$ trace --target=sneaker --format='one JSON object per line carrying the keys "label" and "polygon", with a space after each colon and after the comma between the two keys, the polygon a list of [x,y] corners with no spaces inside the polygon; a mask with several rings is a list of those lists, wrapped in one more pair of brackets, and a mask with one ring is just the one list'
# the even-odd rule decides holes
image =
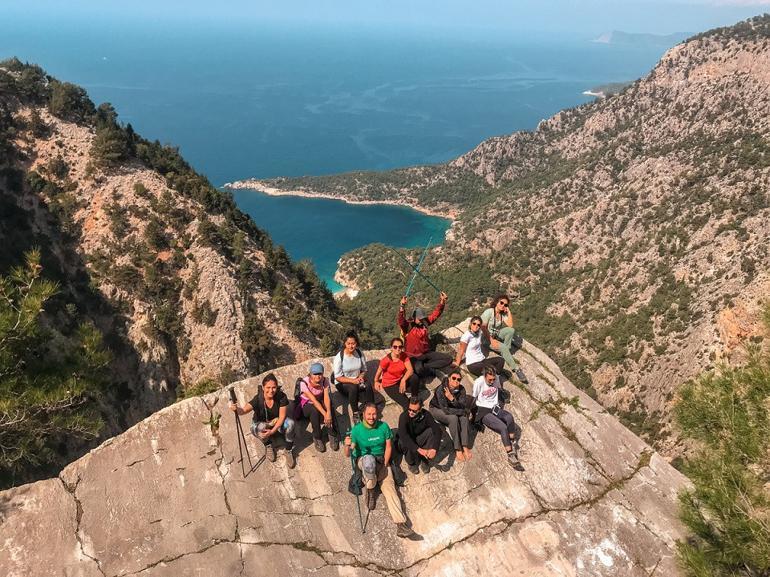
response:
{"label": "sneaker", "polygon": [[419,472],[420,470],[418,465],[416,464],[412,464],[408,465],[408,468],[411,473],[415,475],[419,474]]}
{"label": "sneaker", "polygon": [[376,494],[374,489],[365,489],[366,493],[366,502],[368,510],[373,511],[376,507]]}
{"label": "sneaker", "polygon": [[430,465],[427,461],[421,460],[419,465],[420,469],[423,474],[427,474],[428,473],[430,469]]}
{"label": "sneaker", "polygon": [[339,439],[337,436],[333,435],[329,435],[329,442],[332,450],[334,451],[338,451],[339,449]]}
{"label": "sneaker", "polygon": [[326,451],[326,447],[324,441],[321,439],[315,439],[314,442],[316,450],[320,453],[324,453]]}
{"label": "sneaker", "polygon": [[276,461],[276,454],[274,449],[272,445],[270,444],[269,444],[265,446],[265,455],[267,460],[271,463]]}
{"label": "sneaker", "polygon": [[397,536],[401,538],[409,538],[414,535],[414,531],[405,523],[397,523]]}
{"label": "sneaker", "polygon": [[352,417],[353,421],[353,427],[361,421],[361,416],[360,412],[356,412],[358,411],[354,412]]}
{"label": "sneaker", "polygon": [[289,469],[293,469],[295,467],[296,463],[296,458],[293,452],[293,450],[287,449],[285,452],[285,458],[286,464]]}
{"label": "sneaker", "polygon": [[523,372],[522,369],[518,368],[517,370],[516,368],[515,374],[518,380],[523,384],[528,384],[529,382],[527,378]]}

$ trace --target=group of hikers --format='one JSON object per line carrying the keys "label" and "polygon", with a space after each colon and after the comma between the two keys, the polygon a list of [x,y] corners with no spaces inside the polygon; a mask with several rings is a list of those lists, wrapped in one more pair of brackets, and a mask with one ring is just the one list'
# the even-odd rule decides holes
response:
{"label": "group of hikers", "polygon": [[[373,379],[367,378],[367,361],[355,332],[348,333],[338,354],[334,356],[331,378],[325,377],[323,363],[313,362],[307,376],[297,381],[293,407],[272,373],[265,376],[257,394],[242,407],[231,401],[230,408],[239,415],[253,413],[251,432],[265,445],[267,461],[275,462],[276,455],[273,439],[279,434],[284,441],[286,464],[291,469],[296,463],[294,447],[297,420],[307,418],[311,425],[314,446],[321,454],[327,450],[323,435],[326,430],[332,450],[339,451],[341,435],[336,421],[331,388],[333,383],[350,405],[352,426],[344,439],[344,453],[353,463],[354,475],[360,476],[366,494],[365,501],[369,510],[376,508],[377,487],[384,497],[399,537],[415,536],[408,523],[396,490],[392,465],[397,455],[402,456],[412,474],[427,473],[436,462],[445,426],[453,444],[456,461],[472,460],[471,429],[487,428],[499,434],[509,463],[517,470],[523,470],[517,456],[516,427],[512,414],[504,408],[505,393],[500,379],[507,367],[523,385],[529,382],[512,355],[522,342],[514,329],[509,297],[501,293],[481,315],[472,317],[454,356],[433,350],[428,329],[443,313],[447,300],[447,293],[441,292],[437,305],[430,314],[418,306],[406,317],[407,296],[401,298],[396,322],[403,336],[391,339],[389,352],[380,360]],[[381,418],[375,399],[375,390],[386,395],[402,408],[396,433]],[[438,371],[446,376],[435,390],[426,409],[420,394],[424,383],[434,378]],[[476,377],[471,391],[465,391],[460,368],[463,360],[469,373]],[[489,356],[491,350],[500,356]]]}

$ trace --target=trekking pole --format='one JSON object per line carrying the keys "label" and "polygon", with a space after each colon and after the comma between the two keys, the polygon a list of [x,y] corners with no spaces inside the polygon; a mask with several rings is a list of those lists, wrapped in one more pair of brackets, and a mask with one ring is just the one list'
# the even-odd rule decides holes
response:
{"label": "trekking pole", "polygon": [[[234,414],[235,418],[239,449],[240,461],[242,468],[242,475],[244,479],[247,475],[245,471],[245,464],[243,458],[243,451],[245,448],[250,467],[250,472],[252,472],[254,468],[251,460],[242,426],[237,411]],[[233,387],[229,387],[229,393],[231,402],[237,406],[237,399]]]}
{"label": "trekking pole", "polygon": [[418,275],[424,280],[433,288],[439,293],[443,292],[428,278],[428,277],[418,270],[415,267],[405,256],[398,251],[391,247],[387,247],[393,252],[397,255],[413,269],[417,275]]}
{"label": "trekking pole", "polygon": [[[356,494],[357,508],[358,512],[360,527],[361,525],[362,534],[365,534],[365,527],[362,514],[360,504],[360,496],[357,492]],[[356,475],[356,468],[352,450],[350,455],[352,471],[354,476]],[[362,490],[362,486],[357,489]]]}
{"label": "trekking pole", "polygon": [[419,260],[416,267],[414,267],[414,272],[407,287],[405,294],[408,297],[410,293],[417,275],[429,248],[433,237],[430,237],[428,243],[423,251]]}

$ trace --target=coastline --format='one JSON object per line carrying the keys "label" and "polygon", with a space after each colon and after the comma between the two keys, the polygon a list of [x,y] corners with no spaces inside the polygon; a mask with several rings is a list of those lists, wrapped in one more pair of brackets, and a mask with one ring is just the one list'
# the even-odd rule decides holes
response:
{"label": "coastline", "polygon": [[294,196],[310,198],[322,198],[341,201],[351,204],[404,206],[410,208],[428,216],[448,219],[453,222],[456,220],[457,215],[456,211],[452,210],[445,212],[426,208],[414,203],[401,200],[394,200],[390,201],[380,200],[367,200],[351,199],[343,196],[326,193],[310,192],[303,190],[285,190],[267,186],[261,181],[254,179],[248,179],[250,180],[238,181],[231,183],[225,183],[221,188],[228,189],[252,189],[271,196]]}

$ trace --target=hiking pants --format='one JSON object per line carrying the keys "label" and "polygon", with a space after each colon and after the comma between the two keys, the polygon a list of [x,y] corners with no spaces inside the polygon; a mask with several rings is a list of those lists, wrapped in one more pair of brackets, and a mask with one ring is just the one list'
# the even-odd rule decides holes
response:
{"label": "hiking pants", "polygon": [[449,414],[438,408],[432,406],[429,410],[431,414],[438,423],[447,426],[450,435],[452,439],[455,451],[459,451],[466,447],[470,447],[469,439],[470,421],[466,415],[457,415]]}
{"label": "hiking pants", "polygon": [[494,348],[490,342],[490,349],[501,355],[512,371],[514,371],[519,367],[515,360],[511,351],[513,337],[515,336],[515,329],[511,327],[504,327],[498,331],[498,335],[494,338],[501,343],[498,348]]}
{"label": "hiking pants", "polygon": [[433,351],[428,351],[422,355],[410,358],[415,374],[422,379],[435,377],[435,369],[440,369],[444,367],[448,367],[453,361],[452,357],[444,353]]}
{"label": "hiking pants", "polygon": [[[415,441],[419,448],[425,449],[440,443],[440,440],[434,439],[433,431],[429,428],[418,435]],[[419,463],[421,459],[427,460],[415,450],[410,450],[399,442],[400,448],[408,465],[415,465]]]}
{"label": "hiking pants", "polygon": [[[377,475],[376,479],[371,479],[364,476],[364,483],[367,490],[373,490],[376,485],[379,484],[381,492],[385,499],[388,510],[393,522],[397,524],[406,523],[406,518],[402,509],[401,504],[390,467],[386,465],[378,460],[377,467]],[[357,464],[363,472],[363,465],[360,457]]]}
{"label": "hiking pants", "polygon": [[[276,433],[283,435],[285,439],[285,444],[288,451],[292,451],[295,438],[295,421],[287,416],[281,426]],[[252,434],[256,437],[266,446],[272,444],[272,437],[262,441],[258,434],[270,428],[266,422],[262,421],[252,421],[251,430]]]}
{"label": "hiking pants", "polygon": [[515,434],[516,430],[512,414],[504,409],[500,409],[497,415],[494,415],[490,409],[483,407],[479,409],[480,414],[483,410],[483,416],[480,421],[486,426],[499,434],[504,447],[510,447],[514,443],[510,436]]}
{"label": "hiking pants", "polygon": [[407,381],[407,389],[408,394],[399,392],[399,383],[387,387],[383,387],[384,392],[395,402],[405,410],[408,406],[410,396],[418,396],[420,384],[419,377],[414,373]]}
{"label": "hiking pants", "polygon": [[488,357],[481,361],[466,365],[466,367],[470,373],[477,377],[481,375],[485,367],[492,366],[499,375],[505,366],[505,358],[498,356],[493,357]]}
{"label": "hiking pants", "polygon": [[[348,383],[337,383],[337,388],[348,400],[351,410],[351,412],[356,413],[360,412],[360,405],[369,402],[373,402],[373,393],[372,384],[365,381],[365,388],[362,392],[360,385]],[[359,395],[363,399],[359,402]]]}
{"label": "hiking pants", "polygon": [[[322,439],[322,429],[324,425],[321,414],[312,403],[308,402],[302,408],[303,415],[310,420],[312,427],[312,435],[314,439]],[[336,413],[333,411],[331,425],[328,432],[329,436],[334,437],[338,436],[336,428]]]}

